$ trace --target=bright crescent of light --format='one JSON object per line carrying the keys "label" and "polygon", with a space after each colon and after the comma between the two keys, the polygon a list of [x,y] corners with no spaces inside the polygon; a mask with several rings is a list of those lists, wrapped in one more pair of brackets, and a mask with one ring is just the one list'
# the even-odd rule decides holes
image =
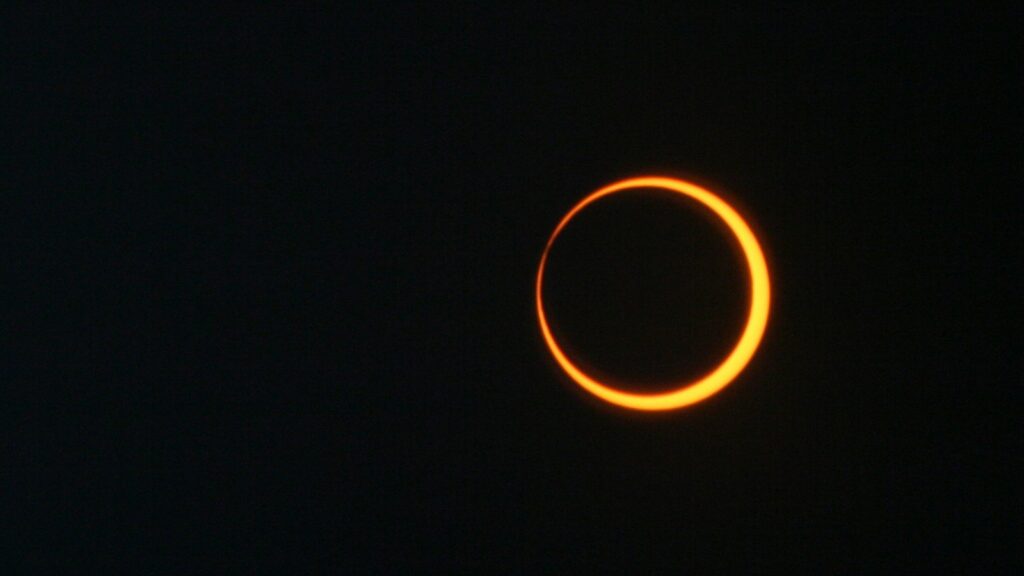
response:
{"label": "bright crescent of light", "polygon": [[[727,386],[745,367],[757,349],[766,327],[769,309],[770,295],[769,277],[766,262],[758,240],[741,216],[726,202],[706,189],[685,181],[662,177],[639,177],[616,182],[594,192],[575,205],[561,220],[548,240],[540,261],[536,279],[536,307],[541,330],[548,347],[561,368],[576,382],[590,393],[608,402],[631,409],[650,411],[670,410],[693,404],[709,397]],[[632,188],[661,188],[693,198],[709,208],[726,223],[738,240],[746,258],[751,279],[750,308],[745,328],[737,344],[721,364],[696,381],[681,383],[668,392],[649,394],[630,393],[616,389],[589,376],[571,362],[559,346],[549,329],[542,302],[542,281],[548,254],[556,238],[572,218],[586,206],[603,197]]]}

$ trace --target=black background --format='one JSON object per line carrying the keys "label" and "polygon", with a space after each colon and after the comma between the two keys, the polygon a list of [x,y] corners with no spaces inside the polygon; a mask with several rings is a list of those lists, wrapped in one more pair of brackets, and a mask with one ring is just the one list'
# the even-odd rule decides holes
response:
{"label": "black background", "polygon": [[[359,11],[299,7],[97,11],[39,6],[5,19],[4,255],[2,555],[6,573],[58,568],[286,570],[313,563],[340,572],[759,572],[802,565],[823,572],[900,572],[925,568],[988,573],[1021,571],[1020,375],[1012,329],[1019,324],[1018,254],[1020,13],[813,8],[684,10],[461,7],[378,4]],[[559,218],[584,195],[614,180],[646,173],[691,178],[731,199],[761,235],[773,280],[772,317],[757,356],[735,383],[705,402],[670,414],[636,414],[592,400],[562,374],[544,347],[534,315],[533,281],[542,248]],[[641,194],[589,208],[556,245],[549,288],[560,331],[595,369],[640,383],[699,374],[730,346],[742,321],[746,279],[726,234],[696,207]]]}

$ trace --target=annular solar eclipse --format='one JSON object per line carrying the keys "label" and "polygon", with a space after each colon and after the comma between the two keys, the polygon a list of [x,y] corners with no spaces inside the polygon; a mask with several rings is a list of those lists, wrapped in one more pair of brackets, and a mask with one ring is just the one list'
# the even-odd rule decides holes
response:
{"label": "annular solar eclipse", "polygon": [[[549,350],[563,371],[586,391],[605,401],[625,408],[647,411],[671,410],[694,404],[715,394],[735,379],[750,361],[759,345],[766,328],[770,304],[770,286],[767,265],[758,239],[737,211],[717,195],[698,185],[674,178],[648,176],[623,180],[607,185],[582,199],[558,223],[547,242],[537,271],[535,291],[536,309],[541,332]],[[725,223],[737,239],[745,257],[750,278],[749,313],[741,336],[726,358],[709,372],[695,381],[674,383],[667,386],[668,391],[648,394],[628,392],[616,388],[584,372],[566,355],[553,335],[546,318],[542,294],[545,268],[550,250],[566,225],[583,209],[603,197],[636,188],[659,188],[691,198],[709,209]]]}

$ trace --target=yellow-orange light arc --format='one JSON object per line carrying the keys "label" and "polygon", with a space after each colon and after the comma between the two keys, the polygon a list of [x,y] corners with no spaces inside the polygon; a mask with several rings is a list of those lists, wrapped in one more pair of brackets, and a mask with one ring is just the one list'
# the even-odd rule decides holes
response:
{"label": "yellow-orange light arc", "polygon": [[[746,366],[754,354],[766,329],[769,312],[770,288],[767,264],[758,240],[743,218],[726,202],[708,190],[686,181],[658,176],[646,176],[618,181],[595,191],[575,205],[561,220],[551,235],[542,254],[536,278],[536,309],[543,338],[558,364],[576,383],[592,394],[610,403],[635,410],[654,411],[671,410],[693,404],[711,396],[727,386]],[[647,394],[625,392],[598,381],[577,367],[565,354],[552,334],[545,315],[542,297],[543,276],[549,252],[558,236],[571,219],[588,205],[608,195],[634,188],[660,188],[692,198],[707,207],[723,220],[738,240],[746,260],[750,277],[750,306],[745,328],[734,348],[718,366],[702,377],[692,382],[680,383],[667,392]]]}

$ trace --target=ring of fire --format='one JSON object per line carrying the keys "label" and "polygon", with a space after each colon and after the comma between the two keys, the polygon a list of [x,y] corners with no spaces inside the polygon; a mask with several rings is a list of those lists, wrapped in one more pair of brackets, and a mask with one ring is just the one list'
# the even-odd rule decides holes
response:
{"label": "ring of fire", "polygon": [[[592,193],[574,206],[561,220],[551,235],[542,254],[536,278],[536,309],[543,338],[558,364],[581,387],[601,399],[626,408],[649,411],[671,410],[699,402],[722,390],[743,370],[757,349],[766,327],[769,309],[770,289],[767,265],[758,240],[745,221],[728,203],[704,188],[682,180],[652,176],[627,179],[613,183]],[[552,334],[545,315],[542,297],[543,276],[549,252],[558,236],[571,219],[588,205],[603,197],[634,188],[660,188],[692,198],[707,207],[723,220],[738,240],[746,259],[750,276],[750,307],[744,331],[733,349],[719,365],[697,380],[672,386],[671,390],[662,393],[644,394],[625,392],[601,382],[582,371],[564,353]]]}

